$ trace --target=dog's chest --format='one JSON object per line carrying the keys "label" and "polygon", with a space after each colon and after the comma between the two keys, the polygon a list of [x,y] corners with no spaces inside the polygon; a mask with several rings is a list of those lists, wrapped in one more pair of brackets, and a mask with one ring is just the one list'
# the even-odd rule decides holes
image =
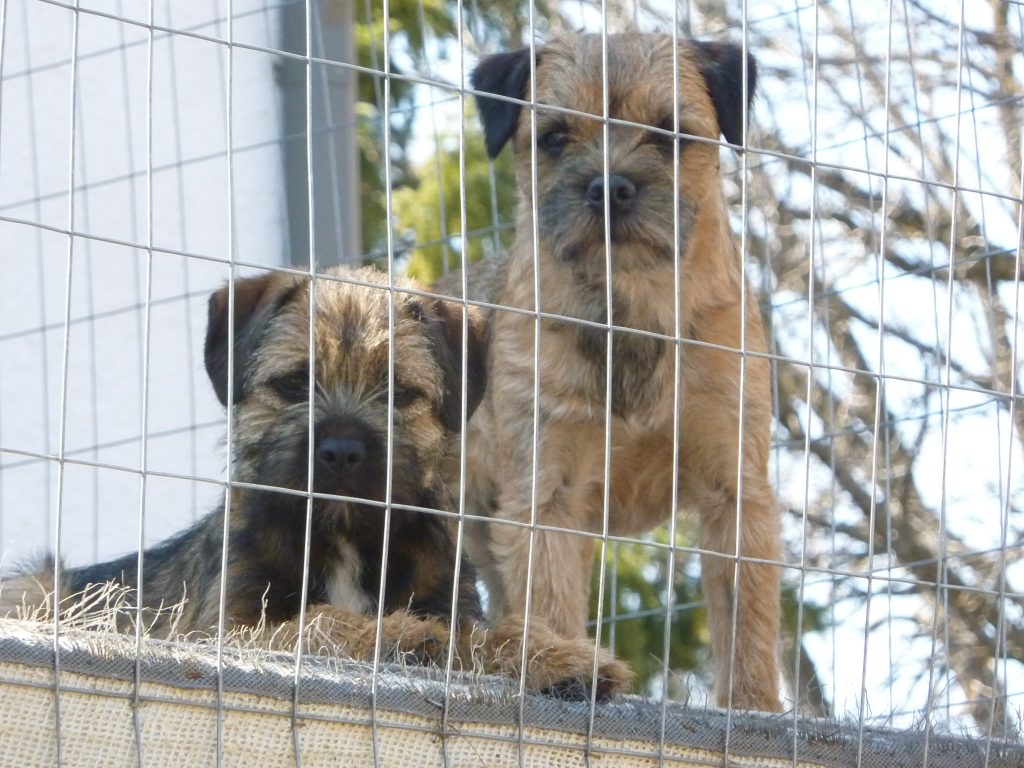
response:
{"label": "dog's chest", "polygon": [[[581,372],[580,383],[585,383],[591,391],[591,396],[603,402],[607,388],[608,338],[612,339],[612,362],[610,388],[613,412],[620,417],[649,411],[660,396],[663,385],[660,375],[669,345],[664,339],[634,330],[664,332],[656,318],[641,305],[636,298],[613,290],[614,325],[620,327],[609,334],[608,329],[586,324],[572,324],[572,343],[576,353],[587,364]],[[580,301],[578,317],[598,323],[607,323],[607,305],[604,289],[586,291],[586,301]]]}
{"label": "dog's chest", "polygon": [[332,568],[328,570],[326,587],[328,603],[333,606],[359,613],[367,613],[371,611],[373,603],[370,597],[361,587],[360,578],[363,567],[363,563],[356,548],[349,542],[342,542],[337,548],[337,556]]}

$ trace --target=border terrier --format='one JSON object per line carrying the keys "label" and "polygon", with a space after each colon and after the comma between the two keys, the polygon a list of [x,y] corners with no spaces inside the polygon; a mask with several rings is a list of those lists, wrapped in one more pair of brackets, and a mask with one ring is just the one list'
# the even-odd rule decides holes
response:
{"label": "border terrier", "polygon": [[[519,196],[515,241],[507,254],[469,268],[469,298],[526,311],[489,312],[488,390],[467,431],[467,501],[471,514],[526,523],[535,509],[537,525],[600,533],[607,494],[611,535],[637,535],[666,522],[672,510],[673,473],[677,473],[680,505],[698,511],[703,580],[715,663],[715,699],[720,706],[779,711],[780,521],[767,473],[770,441],[770,369],[759,310],[751,291],[744,298],[742,268],[719,178],[719,133],[734,145],[742,142],[744,67],[748,97],[755,91],[756,63],[735,45],[687,41],[678,43],[678,97],[673,94],[674,39],[669,35],[631,34],[609,35],[604,67],[600,35],[557,39],[536,49],[536,106],[532,108],[528,49],[482,59],[472,76],[488,154],[493,158],[511,141]],[[535,533],[531,585],[533,611],[561,633],[585,636],[594,537],[540,530]],[[481,566],[495,616],[524,616],[528,590],[529,528],[489,522],[472,526],[470,557]],[[678,463],[672,455],[676,356],[680,363]],[[609,117],[629,124],[611,123],[604,147],[602,71],[606,71]],[[462,295],[450,276],[434,286],[438,293]],[[605,428],[611,431],[610,471],[605,489]],[[540,383],[534,464],[534,375]],[[611,243],[611,287],[606,272],[606,214]],[[611,422],[606,424],[606,389],[610,394]],[[609,290],[614,330],[607,330]],[[609,338],[612,345],[610,385],[607,367]],[[678,133],[674,133],[674,104],[678,104]],[[676,289],[682,299],[676,319]]]}
{"label": "border terrier", "polygon": [[[398,281],[392,292],[379,270],[335,271],[314,281],[296,275],[270,274],[234,282],[232,324],[228,285],[211,295],[205,350],[205,367],[220,403],[233,406],[231,435],[232,484],[227,512],[223,504],[188,530],[143,552],[141,614],[152,634],[205,633],[218,626],[226,512],[228,539],[224,611],[227,629],[259,628],[276,648],[292,648],[298,638],[304,552],[308,545],[307,648],[311,651],[337,650],[354,658],[373,659],[376,640],[376,618],[383,574],[383,657],[442,663],[447,658],[452,601],[456,593],[456,659],[478,670],[519,674],[522,620],[485,628],[473,565],[463,558],[456,579],[457,551],[450,518],[427,511],[455,509],[439,468],[463,422],[463,346],[465,341],[466,417],[478,406],[485,388],[485,336],[481,314],[470,308],[464,322],[463,306],[427,296],[411,281]],[[560,638],[542,625],[531,629],[526,686],[571,698],[586,695],[591,684],[595,650],[591,642]],[[138,554],[62,572],[60,593],[72,600],[114,582],[128,595],[129,615],[136,612]],[[6,583],[1,608],[45,601],[46,574]],[[596,695],[604,699],[629,684],[630,670],[601,651]],[[393,503],[384,569],[385,501]],[[310,530],[306,530],[308,487],[313,491]],[[310,357],[310,301],[313,305],[313,361]],[[311,363],[314,370],[314,392],[309,391]]]}

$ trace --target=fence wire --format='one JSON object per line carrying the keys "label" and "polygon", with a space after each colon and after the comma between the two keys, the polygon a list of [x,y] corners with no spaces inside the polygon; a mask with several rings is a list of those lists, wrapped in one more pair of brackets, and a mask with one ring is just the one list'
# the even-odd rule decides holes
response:
{"label": "fence wire", "polygon": [[[772,366],[771,476],[783,529],[781,693],[793,723],[794,766],[801,718],[810,715],[850,721],[860,730],[925,725],[925,759],[931,733],[967,733],[989,745],[1020,739],[1024,668],[1024,573],[1021,569],[1024,419],[1020,389],[1024,228],[1024,6],[1011,0],[922,2],[567,0],[553,3],[336,0],[126,3],[121,0],[0,0],[0,567],[9,574],[43,550],[74,567],[147,550],[225,502],[221,572],[230,568],[233,490],[267,488],[235,479],[228,453],[239,424],[209,391],[202,355],[209,294],[240,277],[277,271],[309,282],[309,349],[315,350],[318,280],[331,265],[374,264],[393,293],[402,274],[427,282],[460,269],[461,357],[468,360],[471,309],[531,318],[535,358],[551,323],[673,345],[672,462],[688,449],[680,424],[687,355],[698,349],[739,355],[735,552],[741,550],[748,364],[767,360]],[[739,147],[720,141],[721,179],[742,261],[742,338],[738,348],[690,338],[683,317],[680,195],[671,201],[675,292],[669,328],[632,328],[607,282],[600,321],[567,316],[542,304],[539,154],[486,156],[470,73],[483,56],[526,46],[531,54],[522,125],[538,146],[537,53],[549,39],[586,30],[602,36],[600,114],[604,210],[612,206],[613,133],[639,125],[621,118],[610,90],[608,35],[633,30],[732,42],[758,59],[757,97],[743,113]],[[542,516],[544,370],[536,363],[530,373],[529,514],[510,524],[530,536],[524,572],[532,584],[542,539],[572,532],[595,544],[589,626],[596,647],[604,644],[638,672],[634,692],[662,702],[659,750],[664,754],[668,701],[713,705],[708,610],[699,582],[701,557],[717,554],[700,543],[694,514],[665,515],[663,526],[643,534],[616,528],[612,506],[613,431],[604,429],[600,526],[579,532]],[[387,491],[377,506],[386,520],[374,666],[381,666],[390,516],[410,509],[452,521],[460,563],[467,527],[486,521],[467,499],[467,375],[463,375],[455,507],[416,506],[391,499],[395,419],[387,427]],[[476,294],[465,270],[479,260],[495,259],[516,240],[533,245],[533,306],[506,307]],[[294,659],[294,764],[302,765],[302,654]],[[61,763],[61,625],[53,621],[54,712]],[[603,423],[613,425],[613,344],[604,350]],[[768,351],[748,348],[746,312],[757,309],[765,321]],[[680,143],[671,152],[676,190],[691,184]],[[613,219],[603,217],[605,271],[615,271]],[[306,565],[318,493],[305,489]],[[222,764],[223,678],[217,676],[217,763]],[[668,125],[641,126],[676,136],[686,118],[676,103]],[[688,507],[687,489],[673,473],[671,508]],[[734,586],[743,567],[762,560],[732,556]],[[451,649],[444,661],[446,702],[455,662]],[[297,614],[304,618],[309,587],[305,568]],[[586,733],[589,744],[599,707],[594,690]],[[525,766],[529,737],[520,728],[517,760]],[[217,635],[228,629],[223,580]],[[132,702],[147,700],[138,665]],[[369,705],[377,744],[377,677]],[[735,599],[729,647],[738,649]],[[536,606],[526,590],[526,634]],[[394,297],[389,302],[390,349],[394,344]],[[458,612],[458,565],[449,615]],[[682,91],[675,45],[673,91]],[[307,474],[314,473],[313,439],[308,439]],[[140,725],[136,759],[147,762]],[[754,88],[743,68],[743,101]]]}

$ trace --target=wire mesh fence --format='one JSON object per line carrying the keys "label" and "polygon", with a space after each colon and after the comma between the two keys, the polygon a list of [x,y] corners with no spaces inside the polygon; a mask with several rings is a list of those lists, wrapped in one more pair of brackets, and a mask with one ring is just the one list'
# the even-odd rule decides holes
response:
{"label": "wire mesh fence", "polygon": [[[5,575],[47,551],[76,568],[163,543],[222,503],[232,483],[231,437],[239,427],[218,401],[203,370],[209,296],[231,280],[276,272],[306,282],[332,265],[373,264],[392,284],[403,275],[443,285],[463,314],[520,317],[538,340],[550,323],[596,330],[605,360],[588,417],[607,427],[594,445],[602,478],[627,465],[640,476],[645,455],[615,457],[613,367],[620,337],[670,344],[676,372],[667,381],[673,466],[694,444],[680,424],[688,360],[710,344],[736,359],[737,410],[769,404],[750,397],[748,365],[770,361],[770,479],[782,525],[781,584],[780,692],[786,717],[823,716],[873,727],[969,734],[984,746],[1019,739],[1024,676],[1024,594],[1019,563],[1024,413],[1020,392],[1024,6],[1008,0],[926,3],[915,0],[711,2],[357,2],[162,2],[0,0],[0,551]],[[682,323],[690,262],[679,232],[707,168],[692,159],[702,142],[686,104],[639,123],[690,140],[668,144],[671,281],[663,328],[634,323],[607,284],[587,317],[544,306],[540,296],[555,294],[539,268],[524,276],[537,302],[508,308],[459,275],[468,264],[496,264],[510,248],[544,250],[545,150],[487,153],[472,73],[486,55],[528,48],[521,126],[533,143],[550,134],[537,74],[547,41],[588,32],[598,35],[597,108],[588,110],[601,162],[601,209],[614,205],[615,136],[638,126],[614,99],[607,69],[609,34],[633,30],[732,43],[757,59],[756,86],[747,70],[735,87],[755,100],[739,114],[739,140],[719,141],[720,182],[744,277],[733,288],[764,321],[767,349],[697,337]],[[611,490],[587,498],[600,523],[572,539],[594,546],[587,629],[637,673],[632,691],[655,700],[714,706],[709,607],[701,584],[703,544],[691,486],[672,473],[671,506],[645,531],[617,528]],[[529,394],[520,463],[504,470],[526,489],[531,560],[564,522],[538,517],[545,453],[545,362],[525,361]],[[458,550],[484,513],[453,481],[452,505],[438,507],[456,527]],[[614,273],[618,237],[609,214],[596,225],[598,268]],[[477,438],[459,436],[454,481],[472,474]],[[492,584],[481,591],[488,610],[502,603]],[[741,415],[730,440],[750,444]],[[569,103],[564,124],[588,125]],[[467,435],[465,397],[454,433]],[[690,81],[668,84],[684,96]]]}

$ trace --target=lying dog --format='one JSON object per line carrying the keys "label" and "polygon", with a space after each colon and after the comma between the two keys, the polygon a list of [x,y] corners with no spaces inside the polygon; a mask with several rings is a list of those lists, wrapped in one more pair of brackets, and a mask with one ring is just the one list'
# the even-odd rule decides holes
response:
{"label": "lying dog", "polygon": [[[333,272],[311,283],[306,277],[278,274],[240,279],[211,296],[205,351],[206,370],[220,402],[232,406],[230,500],[181,534],[142,552],[142,586],[137,585],[138,554],[61,573],[60,595],[77,595],[112,582],[124,588],[132,605],[141,593],[141,616],[153,634],[209,632],[218,626],[223,575],[225,628],[264,627],[273,647],[292,647],[299,635],[298,617],[305,575],[309,650],[337,649],[354,658],[374,658],[381,582],[384,578],[381,637],[384,657],[410,655],[425,662],[446,660],[453,595],[457,596],[455,624],[458,660],[481,670],[518,674],[522,652],[522,620],[485,628],[472,564],[458,561],[449,517],[421,510],[455,510],[439,467],[462,423],[463,306],[416,295],[417,286],[403,280],[390,292],[382,272],[364,269]],[[526,685],[568,696],[586,695],[591,684],[595,647],[584,639],[563,640],[539,622],[530,624]],[[466,417],[478,406],[485,387],[483,330],[480,315],[468,310]],[[0,615],[19,605],[42,605],[52,587],[52,568],[7,581],[0,597]],[[629,684],[629,670],[600,650],[597,696],[608,697]],[[306,526],[309,487],[314,493],[309,532]],[[385,541],[385,503],[391,502],[389,535]],[[310,346],[310,300],[314,312],[313,350]],[[227,514],[227,564],[221,568]],[[309,568],[303,573],[304,552],[309,546]],[[309,389],[311,363],[315,374],[312,396]]]}

